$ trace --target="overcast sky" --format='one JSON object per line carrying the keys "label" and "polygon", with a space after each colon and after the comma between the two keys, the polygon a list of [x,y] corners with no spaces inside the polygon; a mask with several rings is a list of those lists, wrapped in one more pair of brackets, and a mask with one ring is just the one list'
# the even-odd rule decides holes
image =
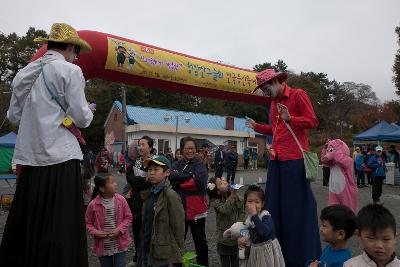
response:
{"label": "overcast sky", "polygon": [[207,0],[197,1],[187,0],[149,1],[121,0],[115,1],[93,0],[38,0],[34,1],[22,0],[0,0],[0,30],[6,34],[13,32],[23,36],[30,26],[49,32],[52,22],[65,22],[79,30],[94,30],[112,34],[198,57],[213,60],[217,60],[237,66],[251,69],[256,64],[267,62],[275,63],[279,59],[283,59],[290,69],[296,73],[303,71],[326,72],[329,78],[342,82],[351,81],[370,85],[382,101],[395,99],[392,68],[396,51],[399,47],[394,31],[395,27],[400,25],[400,0],[337,0],[333,1],[313,0],[293,0],[279,1],[262,0],[258,1],[248,0]]}

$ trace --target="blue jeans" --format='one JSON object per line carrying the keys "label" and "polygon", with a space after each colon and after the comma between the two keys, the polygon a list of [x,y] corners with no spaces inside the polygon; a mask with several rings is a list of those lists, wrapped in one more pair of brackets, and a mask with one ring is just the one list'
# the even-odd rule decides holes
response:
{"label": "blue jeans", "polygon": [[103,256],[99,257],[101,267],[125,267],[126,261],[126,252],[119,252],[121,253],[117,253],[111,256]]}

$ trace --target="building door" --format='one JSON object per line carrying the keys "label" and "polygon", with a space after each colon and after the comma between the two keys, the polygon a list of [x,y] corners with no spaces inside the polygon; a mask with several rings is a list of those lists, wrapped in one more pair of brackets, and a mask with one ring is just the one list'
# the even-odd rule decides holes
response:
{"label": "building door", "polygon": [[250,158],[251,160],[251,156],[255,151],[258,155],[258,144],[254,142],[248,142],[248,147],[250,154]]}
{"label": "building door", "polygon": [[170,141],[167,139],[158,139],[158,154],[162,154],[165,155],[168,153],[168,149],[170,145]]}

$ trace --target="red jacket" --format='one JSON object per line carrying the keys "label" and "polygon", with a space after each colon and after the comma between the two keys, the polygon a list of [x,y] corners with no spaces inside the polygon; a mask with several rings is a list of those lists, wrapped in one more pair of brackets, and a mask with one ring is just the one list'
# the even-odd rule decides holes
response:
{"label": "red jacket", "polygon": [[172,171],[169,179],[174,189],[181,197],[186,214],[186,220],[193,220],[208,216],[207,215],[208,205],[206,194],[206,188],[208,180],[208,173],[205,165],[200,159],[194,159],[191,161],[180,160],[172,166]]}
{"label": "red jacket", "polygon": [[[273,142],[272,146],[275,151],[277,156],[280,161],[294,160],[304,158],[294,139],[282,120],[278,118],[277,102],[287,106],[291,117],[290,125],[298,139],[303,149],[307,151],[309,150],[308,129],[315,128],[318,126],[318,122],[310,100],[306,92],[301,89],[293,89],[286,85],[284,88],[283,96],[277,99],[273,99],[270,105],[270,117],[271,125],[257,124],[254,130],[259,133],[267,135],[273,135]],[[275,157],[272,154],[270,160],[274,160]]]}
{"label": "red jacket", "polygon": [[[117,228],[121,233],[119,237],[119,245],[118,247],[119,251],[123,251],[130,245],[132,240],[130,235],[129,228],[132,221],[132,214],[126,201],[124,197],[116,193],[114,197],[115,205],[115,212],[116,222]],[[90,235],[94,236],[96,232],[104,230],[104,207],[101,201],[100,196],[98,196],[90,202],[87,208],[85,219],[87,229]],[[104,240],[100,239],[94,238],[93,249],[97,256],[102,256],[104,251]]]}

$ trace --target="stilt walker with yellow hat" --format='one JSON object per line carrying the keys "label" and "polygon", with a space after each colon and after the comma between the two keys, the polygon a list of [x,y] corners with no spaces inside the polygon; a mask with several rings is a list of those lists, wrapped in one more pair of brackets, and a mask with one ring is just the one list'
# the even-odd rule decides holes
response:
{"label": "stilt walker with yellow hat", "polygon": [[[88,127],[94,116],[86,100],[84,91],[85,81],[81,69],[72,63],[81,52],[91,51],[91,47],[87,42],[79,37],[75,29],[65,23],[55,23],[52,27],[49,37],[34,39],[39,43],[46,43],[48,50],[44,56],[30,63],[17,73],[12,83],[13,92],[7,116],[10,121],[19,127],[13,162],[22,166],[13,203],[5,227],[0,248],[0,261],[2,266],[79,267],[88,267],[86,232],[85,228],[82,191],[83,193],[80,165],[82,154],[76,134],[77,127],[82,128]],[[67,128],[62,123],[66,117],[71,122]]]}

